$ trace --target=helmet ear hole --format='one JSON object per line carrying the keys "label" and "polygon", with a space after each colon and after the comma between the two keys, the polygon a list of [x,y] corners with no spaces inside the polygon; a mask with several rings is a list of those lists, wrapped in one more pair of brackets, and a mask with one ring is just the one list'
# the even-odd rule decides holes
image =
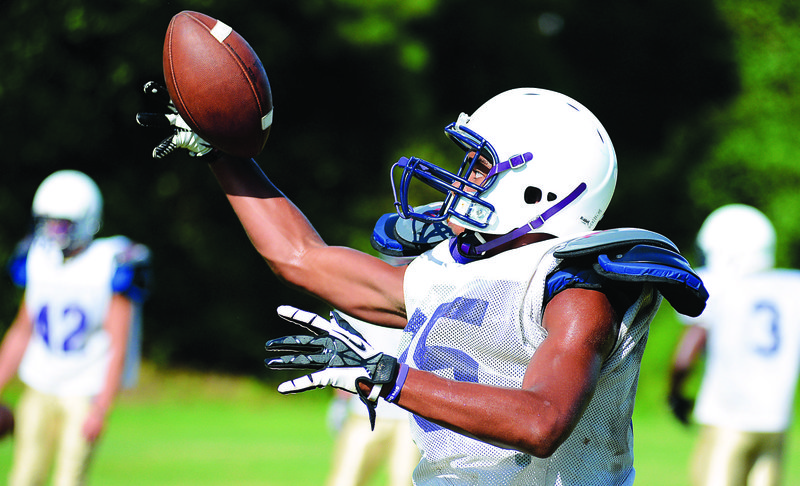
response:
{"label": "helmet ear hole", "polygon": [[547,197],[547,201],[550,202],[551,202],[557,199],[557,195],[551,192],[552,193],[548,193]]}
{"label": "helmet ear hole", "polygon": [[524,192],[524,201],[528,204],[535,204],[541,201],[542,197],[542,193],[541,189],[532,186],[528,186]]}

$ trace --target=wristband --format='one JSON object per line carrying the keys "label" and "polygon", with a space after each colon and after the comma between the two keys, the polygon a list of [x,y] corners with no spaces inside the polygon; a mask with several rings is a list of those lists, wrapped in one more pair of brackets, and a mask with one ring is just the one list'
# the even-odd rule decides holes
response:
{"label": "wristband", "polygon": [[401,389],[404,385],[408,372],[409,368],[407,364],[401,364],[399,370],[398,375],[395,381],[394,387],[384,400],[389,403],[394,403],[398,398],[400,394]]}

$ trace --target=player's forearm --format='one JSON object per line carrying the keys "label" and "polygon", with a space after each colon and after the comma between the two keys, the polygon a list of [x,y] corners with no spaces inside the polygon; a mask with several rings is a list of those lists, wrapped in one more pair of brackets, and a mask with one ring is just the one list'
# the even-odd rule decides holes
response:
{"label": "player's forearm", "polygon": [[114,294],[109,309],[105,324],[105,328],[110,340],[109,358],[103,385],[101,391],[94,399],[93,404],[96,410],[106,414],[111,408],[115,399],[121,388],[122,377],[124,370],[129,331],[134,310],[132,302],[126,297],[120,294]]}
{"label": "player's forearm", "polygon": [[93,406],[97,411],[101,411],[104,415],[108,413],[112,407],[115,400],[121,388],[121,384],[124,365],[124,355],[121,360],[114,356],[109,364],[106,378],[102,390],[93,400]]}
{"label": "player's forearm", "polygon": [[309,250],[326,246],[323,240],[298,208],[273,185],[253,160],[237,159],[223,155],[210,165],[213,172],[254,247],[270,266],[277,276],[294,285],[303,286],[303,282],[296,282],[303,263],[303,257]]}
{"label": "player's forearm", "polygon": [[82,431],[85,439],[93,443],[99,438],[103,431],[109,414],[113,406],[115,400],[121,387],[121,377],[124,364],[124,360],[118,360],[113,355],[107,371],[106,379],[102,390],[92,401],[92,406],[89,414],[84,422]]}
{"label": "player's forearm", "polygon": [[223,156],[209,164],[252,243],[276,276],[288,284],[304,291],[351,315],[377,324],[398,327],[405,326],[405,318],[402,283],[402,269],[396,268],[376,258],[348,248],[328,246],[300,210],[273,185],[253,160],[237,159]]}
{"label": "player's forearm", "polygon": [[112,343],[112,347],[109,361],[103,386],[100,393],[94,398],[94,405],[97,409],[107,413],[112,407],[114,402],[122,387],[122,377],[124,372],[126,351],[127,335],[127,326],[124,327],[126,336],[117,336],[117,342]]}
{"label": "player's forearm", "polygon": [[[426,372],[410,369],[397,404],[406,409],[432,422],[463,434],[500,447],[518,450],[539,457],[548,457],[565,440],[572,428],[569,418],[577,412],[559,410],[552,404],[540,399],[535,392],[448,380]],[[520,417],[527,417],[523,422]]]}
{"label": "player's forearm", "polygon": [[706,331],[702,328],[698,326],[690,326],[685,330],[680,343],[673,358],[673,363],[670,375],[670,387],[672,393],[681,392],[684,383],[689,375],[697,360],[704,350],[707,336]]}
{"label": "player's forearm", "polygon": [[23,357],[32,334],[32,326],[30,322],[26,321],[27,315],[23,305],[17,317],[6,333],[0,346],[0,394],[8,383],[16,374]]}

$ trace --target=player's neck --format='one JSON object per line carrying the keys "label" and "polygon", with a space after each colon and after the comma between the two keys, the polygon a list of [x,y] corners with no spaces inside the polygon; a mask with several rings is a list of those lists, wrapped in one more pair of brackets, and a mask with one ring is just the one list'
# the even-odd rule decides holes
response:
{"label": "player's neck", "polygon": [[82,245],[75,248],[67,248],[62,250],[64,261],[66,261],[73,258],[81,253],[86,249],[88,245]]}

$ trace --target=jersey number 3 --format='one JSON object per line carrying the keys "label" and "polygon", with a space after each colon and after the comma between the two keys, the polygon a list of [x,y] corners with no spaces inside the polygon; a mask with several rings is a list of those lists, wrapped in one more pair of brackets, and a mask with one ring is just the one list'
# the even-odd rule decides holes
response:
{"label": "jersey number 3", "polygon": [[780,325],[780,314],[775,304],[768,301],[760,301],[756,305],[753,311],[753,324],[751,328],[754,334],[750,339],[754,344],[754,351],[761,356],[768,357],[773,355],[778,352],[781,340]]}

